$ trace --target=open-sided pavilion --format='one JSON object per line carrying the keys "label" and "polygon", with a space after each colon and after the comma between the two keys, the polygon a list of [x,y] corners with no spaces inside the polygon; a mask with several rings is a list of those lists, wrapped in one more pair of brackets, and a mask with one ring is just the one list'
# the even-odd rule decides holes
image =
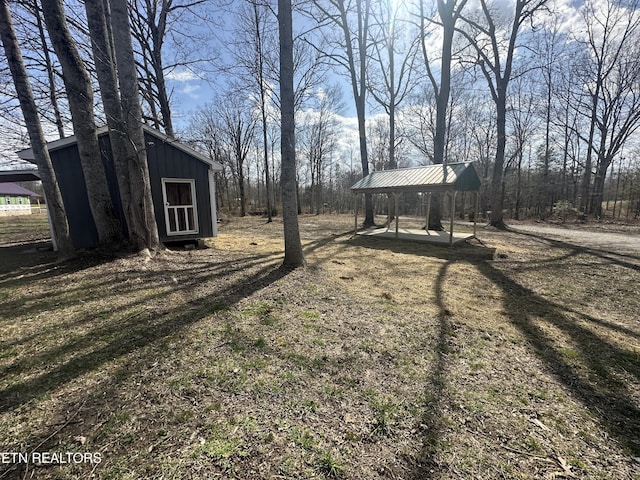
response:
{"label": "open-sided pavilion", "polygon": [[[362,194],[387,194],[389,203],[387,228],[365,230],[358,233],[358,198],[356,198],[355,217],[355,233],[359,234],[387,237],[403,238],[430,242],[451,244],[476,236],[476,225],[478,214],[478,203],[481,181],[472,162],[441,164],[390,170],[375,171],[354,184],[351,188],[356,197]],[[422,193],[427,198],[425,231],[399,229],[398,200],[400,195],[407,192]],[[454,223],[456,194],[461,191],[475,192],[475,210],[473,218],[474,224],[473,235],[464,235],[454,236]],[[449,233],[428,230],[431,198],[432,193],[444,193],[449,196],[451,217]],[[390,232],[392,205],[394,199],[395,232]]]}

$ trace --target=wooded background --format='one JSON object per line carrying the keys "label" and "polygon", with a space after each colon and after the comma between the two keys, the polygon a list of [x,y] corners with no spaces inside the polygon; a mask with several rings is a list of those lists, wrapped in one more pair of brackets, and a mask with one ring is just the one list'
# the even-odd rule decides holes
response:
{"label": "wooded background", "polygon": [[[297,181],[299,212],[326,213],[352,211],[354,199],[348,188],[369,171],[433,163],[475,161],[483,182],[480,209],[496,225],[504,218],[583,218],[633,220],[640,218],[640,171],[637,130],[640,125],[640,15],[637,1],[589,0],[578,5],[562,0],[374,0],[318,0],[300,2],[293,6]],[[144,122],[205,152],[225,167],[218,179],[219,207],[228,214],[277,214],[280,208],[280,111],[277,7],[273,2],[254,0],[129,0],[129,14]],[[8,2],[47,140],[73,134],[70,106],[59,57],[55,52],[39,0]],[[66,0],[61,3],[76,48],[93,85],[95,124],[107,123],[86,11],[82,3]],[[3,150],[15,151],[28,143],[5,56],[0,67]],[[185,106],[177,89],[181,78],[196,79],[209,89],[194,105]],[[422,214],[421,196],[403,196],[402,213]],[[372,206],[382,213],[387,201],[373,201]]]}

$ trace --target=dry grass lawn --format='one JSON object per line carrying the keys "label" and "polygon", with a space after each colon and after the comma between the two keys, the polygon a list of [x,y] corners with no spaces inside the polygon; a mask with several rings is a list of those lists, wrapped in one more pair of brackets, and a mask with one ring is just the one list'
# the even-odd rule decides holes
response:
{"label": "dry grass lawn", "polygon": [[88,254],[58,265],[50,251],[20,243],[26,230],[30,241],[46,238],[46,223],[32,219],[16,225],[0,218],[0,452],[47,453],[88,453],[101,462],[47,464],[1,459],[0,479],[405,479],[640,479],[640,258],[635,254],[580,247],[538,235],[480,229],[480,242],[451,247],[352,236],[352,217],[343,216],[300,217],[308,268],[288,272],[278,269],[282,256],[281,223],[266,224],[261,218],[235,219],[221,226],[219,237],[210,241],[208,249],[170,251],[148,262],[141,257]]}

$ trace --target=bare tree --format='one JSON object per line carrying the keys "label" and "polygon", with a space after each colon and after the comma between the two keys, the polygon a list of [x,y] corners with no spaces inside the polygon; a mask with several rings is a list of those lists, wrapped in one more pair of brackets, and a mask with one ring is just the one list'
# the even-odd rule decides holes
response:
{"label": "bare tree", "polygon": [[0,36],[28,131],[34,155],[47,200],[48,208],[59,254],[64,258],[68,258],[74,254],[74,248],[71,240],[64,206],[41,126],[40,121],[21,53],[15,33],[7,0],[1,0],[0,11]]}
{"label": "bare tree", "polygon": [[[12,15],[16,37],[21,48],[25,68],[29,74],[32,92],[42,123],[47,127],[51,124],[55,125],[60,139],[65,136],[65,127],[68,122],[68,111],[65,107],[66,101],[64,88],[61,87],[62,79],[59,73],[60,67],[50,46],[46,30],[43,23],[40,5],[36,0],[24,0],[20,2],[12,2]],[[14,93],[6,90],[5,94],[8,101],[0,102],[0,115],[7,120],[9,124],[14,124],[18,130],[22,128],[21,122],[16,124],[11,118],[11,111],[19,103]]]}
{"label": "bare tree", "polygon": [[469,16],[461,16],[470,29],[458,29],[469,41],[476,54],[476,62],[487,82],[496,110],[497,145],[490,191],[491,214],[490,225],[504,229],[502,188],[506,141],[506,119],[508,88],[513,72],[514,56],[516,49],[518,36],[525,22],[531,21],[535,13],[545,6],[547,0],[516,0],[510,26],[503,26],[497,23],[496,19],[504,16],[504,9],[496,5],[489,5],[486,0],[479,0],[481,8],[479,18],[475,19]]}
{"label": "bare tree", "polygon": [[236,176],[237,174],[240,202],[240,215],[245,217],[246,213],[247,196],[246,187],[246,177],[245,172],[247,159],[254,141],[257,119],[250,105],[248,105],[235,95],[230,95],[225,98],[220,100],[217,110],[217,114],[220,119],[224,133],[224,138],[234,159]]}
{"label": "bare tree", "polygon": [[51,57],[42,19],[41,11],[36,0],[33,0],[32,4],[28,8],[32,11],[35,21],[42,52],[44,64],[47,73],[46,77],[48,82],[49,98],[53,112],[54,121],[60,138],[65,138],[64,123],[58,99],[58,90],[56,87],[55,68]]}
{"label": "bare tree", "polygon": [[230,209],[234,203],[234,199],[238,198],[238,192],[234,190],[234,185],[238,183],[237,167],[226,141],[225,127],[219,114],[219,101],[215,104],[207,103],[198,108],[191,117],[187,131],[189,135],[187,141],[208,153],[209,157],[222,165],[223,169],[216,177],[216,192],[218,196],[218,206],[222,209],[225,205]]}
{"label": "bare tree", "polygon": [[[139,106],[135,65],[128,26],[127,6],[125,2],[112,1],[112,13],[106,0],[96,0],[85,3],[98,81],[109,130],[109,137],[113,153],[120,196],[130,241],[137,250],[147,249],[154,251],[160,249],[160,244],[152,201],[141,116],[141,110]],[[113,29],[109,20],[113,18]]]}
{"label": "bare tree", "polygon": [[[587,143],[587,153],[581,183],[581,209],[586,213],[594,213],[597,217],[601,214],[604,183],[607,171],[613,159],[630,135],[634,133],[640,124],[640,99],[637,88],[640,77],[640,61],[638,57],[638,43],[640,39],[640,18],[637,0],[624,5],[609,0],[603,5],[590,2],[585,3],[583,11],[587,32],[586,51],[582,58],[581,78],[588,93],[586,102],[577,102],[583,107],[579,110],[589,118],[590,123],[588,137],[583,138]],[[594,153],[597,159],[596,171],[592,195],[591,182]]]}
{"label": "bare tree", "polygon": [[[505,174],[508,169],[515,170],[516,180],[514,211],[514,219],[519,220],[522,201],[522,173],[525,148],[537,127],[535,114],[537,109],[535,91],[526,76],[520,76],[513,82],[515,93],[509,97],[508,114],[508,119],[511,129],[511,151],[507,158],[505,169]],[[548,148],[545,142],[545,154],[543,168],[543,181],[547,181],[549,167]],[[542,194],[542,199],[546,201],[546,190]],[[503,179],[503,192],[505,183]]]}
{"label": "bare tree", "polygon": [[319,91],[316,100],[311,109],[305,113],[298,137],[302,152],[308,160],[311,180],[311,207],[315,209],[315,214],[320,214],[323,201],[323,187],[326,168],[337,148],[338,128],[336,113],[341,107],[340,102],[341,91],[338,85],[327,89]]}
{"label": "bare tree", "polygon": [[[360,154],[363,177],[369,175],[369,162],[367,149],[366,122],[367,70],[369,59],[371,4],[370,0],[354,0],[350,2],[346,0],[315,0],[315,4],[320,13],[318,22],[326,25],[330,28],[337,28],[340,32],[335,41],[336,50],[324,53],[346,71],[349,77],[355,105],[358,123]],[[371,194],[366,194],[365,199],[365,211],[364,226],[370,226],[374,224],[373,204]]]}
{"label": "bare tree", "polygon": [[233,51],[233,72],[237,74],[237,83],[241,83],[239,90],[245,92],[249,90],[255,94],[257,106],[260,113],[261,133],[261,149],[266,191],[267,215],[268,222],[272,222],[272,215],[273,211],[269,159],[269,141],[268,134],[270,105],[273,105],[274,93],[270,77],[273,73],[273,61],[272,54],[276,40],[273,35],[269,18],[270,12],[265,5],[253,0],[248,0],[237,13],[238,23],[238,29],[234,36],[235,40]]}
{"label": "bare tree", "polygon": [[[158,128],[162,127],[167,135],[173,137],[174,133],[170,101],[170,94],[167,88],[167,73],[180,66],[187,67],[205,60],[194,55],[196,50],[192,47],[196,44],[200,46],[206,41],[203,37],[195,34],[196,28],[189,28],[190,23],[200,25],[209,21],[200,7],[208,2],[204,0],[129,0],[130,6],[131,30],[138,47],[138,63],[140,88],[151,114],[149,119]],[[166,46],[171,41],[172,53],[174,57],[170,64],[165,64]]]}
{"label": "bare tree", "polygon": [[368,88],[372,96],[388,115],[389,123],[389,156],[388,168],[393,169],[397,168],[395,152],[397,144],[396,136],[397,132],[396,124],[397,110],[410,93],[415,84],[412,77],[419,41],[408,32],[409,26],[408,18],[402,18],[402,13],[405,9],[404,3],[390,0],[385,0],[374,4],[372,11],[373,24],[370,30],[372,49],[372,66],[369,70]]}
{"label": "bare tree", "polygon": [[104,168],[101,157],[93,111],[93,89],[86,69],[67,26],[64,9],[61,0],[42,0],[43,12],[49,35],[57,56],[62,66],[64,83],[66,88],[81,163],[87,189],[89,203],[97,231],[100,244],[107,245],[121,238],[122,232],[120,222],[114,210],[109,192]]}
{"label": "bare tree", "polygon": [[278,11],[280,62],[280,91],[281,125],[281,180],[285,251],[283,267],[288,268],[296,268],[305,265],[305,261],[300,238],[298,220],[298,211],[296,185],[296,164],[295,117],[294,70],[292,12],[291,0],[278,0]]}
{"label": "bare tree", "polygon": [[[436,106],[433,139],[433,155],[432,160],[434,164],[442,164],[446,162],[445,152],[448,117],[447,113],[450,99],[453,52],[453,41],[457,23],[468,0],[437,0],[438,21],[434,18],[432,14],[425,9],[425,0],[419,0],[420,14],[420,45],[426,73],[434,93]],[[442,39],[442,45],[440,51],[440,58],[439,79],[434,71],[435,59],[431,58],[427,46],[428,24],[436,24],[441,27]],[[441,195],[437,194],[432,196],[429,218],[429,224],[426,228],[434,230],[442,230]]]}

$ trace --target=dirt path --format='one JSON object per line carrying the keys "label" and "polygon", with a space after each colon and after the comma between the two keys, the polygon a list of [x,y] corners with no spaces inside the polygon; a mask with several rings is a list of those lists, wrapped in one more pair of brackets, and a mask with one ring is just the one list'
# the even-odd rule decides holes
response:
{"label": "dirt path", "polygon": [[519,232],[530,233],[564,241],[583,247],[590,248],[594,248],[617,253],[623,253],[640,254],[640,233],[636,230],[632,230],[627,233],[610,232],[605,230],[599,231],[560,227],[544,225],[533,225],[524,224],[520,225],[509,226],[514,231]]}

